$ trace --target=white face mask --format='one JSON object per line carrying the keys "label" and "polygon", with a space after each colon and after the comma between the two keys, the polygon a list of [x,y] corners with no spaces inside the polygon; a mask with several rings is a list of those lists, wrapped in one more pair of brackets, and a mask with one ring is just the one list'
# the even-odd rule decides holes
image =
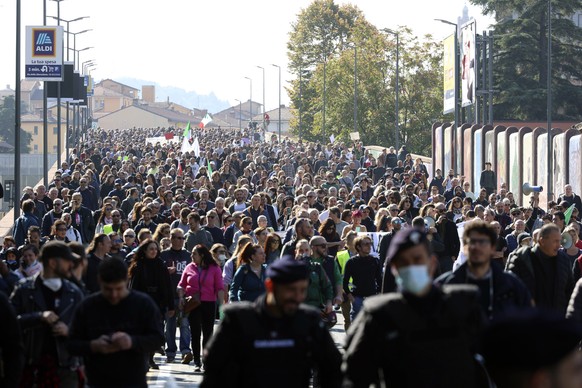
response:
{"label": "white face mask", "polygon": [[427,287],[431,282],[431,278],[429,274],[428,265],[411,265],[400,269],[396,275],[396,281],[400,290],[410,292],[417,295]]}
{"label": "white face mask", "polygon": [[222,264],[223,266],[225,262],[226,262],[227,258],[225,254],[220,254],[218,257]]}
{"label": "white face mask", "polygon": [[50,278],[48,279],[42,279],[44,285],[48,288],[54,292],[58,291],[62,286],[62,279],[60,278]]}

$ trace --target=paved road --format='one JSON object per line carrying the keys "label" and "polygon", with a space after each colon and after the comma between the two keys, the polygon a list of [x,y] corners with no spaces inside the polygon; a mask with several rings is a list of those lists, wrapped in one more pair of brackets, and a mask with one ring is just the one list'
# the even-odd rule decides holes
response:
{"label": "paved road", "polygon": [[[202,373],[194,373],[194,365],[182,365],[178,356],[174,363],[169,364],[165,362],[166,358],[156,353],[155,359],[160,368],[159,370],[150,370],[147,376],[149,387],[154,387],[158,388],[165,387],[198,387],[202,379]],[[335,327],[331,329],[332,336],[340,351],[345,338],[344,323],[341,312],[337,312],[338,322]]]}

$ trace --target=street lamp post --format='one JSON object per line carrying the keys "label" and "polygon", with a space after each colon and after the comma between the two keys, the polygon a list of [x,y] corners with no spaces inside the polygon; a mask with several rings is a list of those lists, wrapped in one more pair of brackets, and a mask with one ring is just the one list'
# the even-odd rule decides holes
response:
{"label": "street lamp post", "polygon": [[258,69],[259,67],[262,71],[263,79],[262,78],[263,94],[262,92],[263,96],[263,129],[266,130],[265,125],[265,114],[266,110],[265,101],[265,71],[264,67],[260,66],[257,66]]}
{"label": "street lamp post", "polygon": [[303,107],[302,92],[302,75],[303,71],[301,67],[299,69],[299,121],[299,138],[301,141],[302,137],[302,111]]}
{"label": "street lamp post", "polygon": [[551,21],[552,7],[551,0],[547,0],[547,22],[548,26],[547,59],[547,184],[548,188],[547,199],[548,205],[552,198],[552,159],[553,155],[552,148],[551,130],[552,126],[552,86],[551,82],[552,74],[552,42],[551,38],[552,32],[552,19]]}
{"label": "street lamp post", "polygon": [[16,0],[16,39],[15,81],[15,145],[14,180],[14,186],[12,194],[14,220],[15,222],[20,215],[20,207],[18,201],[18,196],[20,192],[20,177],[21,153],[20,149],[21,137],[20,133],[21,121],[21,106],[20,102],[21,98],[21,88],[20,79],[21,75],[20,70],[21,66],[21,53],[20,49],[21,43],[21,0]]}
{"label": "street lamp post", "polygon": [[242,131],[242,101],[238,99],[236,99],[234,100],[239,102],[239,131],[243,132]]}
{"label": "street lamp post", "polygon": [[460,57],[458,35],[458,24],[442,19],[435,19],[435,20],[455,27],[454,43],[455,47],[455,72],[454,111],[453,142],[454,152],[452,153],[453,157],[453,169],[456,170],[462,169],[462,159],[460,155],[456,155],[459,151],[457,142],[459,123],[459,115],[460,111],[459,107],[460,87],[460,79],[459,75],[460,69]]}
{"label": "street lamp post", "polygon": [[[60,6],[58,12],[58,17],[52,16],[50,17],[54,19],[60,24],[61,21],[66,23],[67,43],[67,48],[66,52],[67,58],[67,62],[69,61],[69,57],[70,37],[71,33],[69,33],[70,29],[70,23],[88,18],[90,16],[85,16],[67,20],[60,18]],[[66,140],[65,138],[66,158],[68,162],[69,156],[69,118],[70,104],[67,100],[66,105]],[[60,82],[58,86],[58,92],[60,96]],[[79,34],[90,30],[86,30],[75,34]],[[74,35],[74,39],[76,42],[76,35]],[[61,0],[54,0],[57,1],[63,1]]]}
{"label": "street lamp post", "polygon": [[[57,82],[56,87],[57,85],[57,165],[59,169],[61,166],[62,140],[61,135],[62,128],[61,130],[61,82]],[[60,3],[64,0],[51,0],[57,2],[57,26],[60,26]],[[63,52],[61,55],[61,60],[63,59],[62,57],[64,54]]]}
{"label": "street lamp post", "polygon": [[354,75],[353,98],[353,128],[354,132],[358,132],[357,129],[357,45],[353,42],[352,47],[354,50]]}
{"label": "street lamp post", "polygon": [[279,65],[273,64],[271,65],[278,68],[279,82],[279,89],[278,118],[278,137],[280,143],[281,141],[281,125],[282,121],[281,120],[281,68]]}
{"label": "street lamp post", "polygon": [[399,32],[386,28],[382,30],[387,33],[393,34],[396,38],[396,69],[395,102],[395,147],[398,153],[399,145],[399,96],[400,92],[399,81],[400,76],[399,73]]}
{"label": "street lamp post", "polygon": [[249,80],[250,85],[250,89],[249,108],[250,115],[249,119],[252,124],[253,111],[252,108],[252,79],[249,77],[243,77],[248,80]]}
{"label": "street lamp post", "polygon": [[[43,176],[44,184],[47,189],[49,184],[48,177],[48,111],[48,82],[44,80],[43,85]],[[43,0],[43,25],[46,26],[47,24],[47,5],[46,0]]]}

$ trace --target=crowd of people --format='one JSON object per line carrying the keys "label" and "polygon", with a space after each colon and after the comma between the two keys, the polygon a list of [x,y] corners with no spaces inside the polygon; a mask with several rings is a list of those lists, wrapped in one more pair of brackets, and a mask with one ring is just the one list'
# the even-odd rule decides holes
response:
{"label": "crowd of people", "polygon": [[[581,200],[568,184],[557,200],[542,208],[535,192],[525,206],[503,184],[499,190],[489,162],[477,189],[452,170],[429,172],[421,158],[414,159],[405,146],[373,154],[361,142],[322,144],[270,139],[252,131],[196,130],[200,150],[182,152],[182,141],[151,144],[146,139],[173,133],[178,140],[180,129],[132,129],[116,130],[91,129],[46,185],[25,188],[20,201],[21,214],[0,250],[0,308],[15,311],[15,320],[2,323],[20,328],[21,335],[1,339],[0,352],[15,367],[0,369],[0,380],[11,386],[78,386],[81,380],[92,386],[143,386],[148,368],[159,369],[154,353],[164,355],[167,363],[193,364],[193,372],[204,372],[204,386],[273,386],[273,379],[282,382],[276,386],[305,386],[312,377],[315,385],[367,387],[382,380],[392,386],[470,387],[492,378],[500,388],[517,381],[546,371],[549,379],[562,362],[573,362],[582,316],[582,281]],[[541,341],[564,343],[543,354],[524,339],[513,360],[497,362],[502,338],[526,317],[531,328],[526,334]],[[337,313],[342,315],[347,338],[343,360],[328,332],[337,323]],[[289,365],[280,365],[278,355],[287,350]],[[563,336],[545,328],[551,324],[563,327]],[[528,312],[504,321],[505,317],[526,308]],[[581,368],[562,378],[579,378]],[[485,362],[474,362],[478,351],[485,356]],[[213,328],[218,318],[221,323],[216,333]]]}

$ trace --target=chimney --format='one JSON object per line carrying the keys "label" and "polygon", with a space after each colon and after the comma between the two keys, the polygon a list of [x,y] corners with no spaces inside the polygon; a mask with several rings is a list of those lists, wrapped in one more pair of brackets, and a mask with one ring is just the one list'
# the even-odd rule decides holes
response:
{"label": "chimney", "polygon": [[143,85],[142,88],[142,100],[146,102],[147,103],[152,103],[152,105],[155,101],[155,86],[153,85]]}

